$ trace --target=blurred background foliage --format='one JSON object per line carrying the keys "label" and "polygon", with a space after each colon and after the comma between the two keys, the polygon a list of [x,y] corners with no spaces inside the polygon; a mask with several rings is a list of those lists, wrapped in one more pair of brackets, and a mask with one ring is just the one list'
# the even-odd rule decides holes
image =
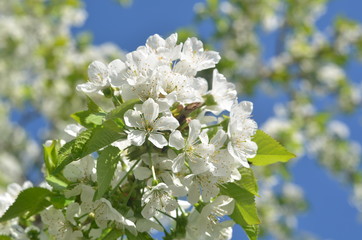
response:
{"label": "blurred background foliage", "polygon": [[[277,139],[292,152],[297,153],[300,162],[306,157],[313,159],[352,189],[352,201],[358,211],[362,212],[361,144],[351,139],[351,132],[361,132],[360,128],[352,129],[341,120],[346,116],[355,117],[361,115],[362,87],[360,79],[352,79],[347,69],[362,59],[362,25],[345,17],[336,17],[331,24],[321,30],[316,23],[325,11],[328,0],[207,0],[195,4],[195,20],[193,26],[186,26],[178,31],[180,42],[191,36],[197,36],[211,48],[220,52],[222,59],[217,68],[231,81],[235,82],[243,100],[262,95],[262,100],[273,104],[274,113],[260,127]],[[3,190],[10,182],[21,182],[27,179],[37,182],[41,181],[42,152],[41,145],[47,138],[66,138],[63,129],[70,121],[69,115],[85,107],[85,98],[75,91],[75,85],[87,80],[87,65],[94,60],[108,62],[115,58],[123,58],[124,52],[113,44],[93,45],[91,33],[73,34],[72,28],[82,26],[87,16],[82,0],[0,0],[0,76],[1,80],[0,95],[0,185]],[[254,169],[259,180],[260,196],[258,206],[262,221],[261,236],[271,236],[275,239],[317,239],[312,233],[302,233],[297,227],[297,215],[308,210],[308,203],[302,188],[294,184],[289,164],[275,164],[270,167]],[[207,37],[199,32],[205,22],[213,28]],[[133,3],[129,0],[118,0],[125,7]]]}

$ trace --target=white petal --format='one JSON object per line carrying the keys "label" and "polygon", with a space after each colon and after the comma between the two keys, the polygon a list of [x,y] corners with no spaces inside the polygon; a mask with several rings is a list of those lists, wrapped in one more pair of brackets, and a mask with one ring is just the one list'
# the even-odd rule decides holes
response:
{"label": "white petal", "polygon": [[250,116],[253,110],[253,103],[248,101],[243,101],[239,103],[236,102],[232,105],[230,115],[231,118],[239,119],[237,118],[245,118]]}
{"label": "white petal", "polygon": [[207,130],[205,129],[200,133],[199,137],[200,139],[203,144],[207,144],[209,143],[209,139],[207,134]]}
{"label": "white petal", "polygon": [[101,89],[99,86],[97,86],[90,82],[86,82],[88,83],[80,84],[79,84],[76,86],[76,90],[79,91],[87,93],[90,93],[95,92]]}
{"label": "white petal", "polygon": [[134,169],[134,174],[135,178],[139,180],[143,180],[149,178],[151,176],[151,172],[149,168],[143,167],[138,167]]}
{"label": "white petal", "polygon": [[243,144],[244,148],[245,147],[244,151],[245,151],[246,158],[254,158],[257,152],[258,147],[256,143],[252,141],[248,140],[246,140]]}
{"label": "white petal", "polygon": [[148,219],[154,216],[156,212],[156,210],[152,203],[150,202],[142,209],[141,213],[144,218]]}
{"label": "white petal", "polygon": [[198,202],[200,197],[200,190],[199,186],[197,182],[193,182],[189,188],[188,201],[192,204],[194,204]]}
{"label": "white petal", "polygon": [[225,142],[227,138],[227,136],[224,130],[220,129],[219,129],[217,133],[215,135],[210,141],[211,144],[215,145],[216,148],[218,148],[222,147]]}
{"label": "white petal", "polygon": [[162,117],[157,120],[156,121],[154,127],[155,130],[161,130],[159,131],[165,130],[169,130],[173,131],[174,130],[178,127],[179,127],[179,123],[176,118],[172,117]]}
{"label": "white petal", "polygon": [[101,62],[97,61],[95,61],[91,63],[88,68],[88,74],[89,80],[93,83],[97,85],[105,86],[107,84],[108,76],[108,69],[106,65]]}
{"label": "white petal", "polygon": [[217,187],[216,183],[212,183],[214,184],[209,184],[205,186],[203,186],[202,191],[202,200],[205,202],[209,202],[211,198],[212,198],[218,195],[219,191],[220,191],[219,187]]}
{"label": "white petal", "polygon": [[181,171],[185,161],[185,153],[182,153],[180,154],[173,160],[172,169],[173,172],[179,172]]}
{"label": "white petal", "polygon": [[141,128],[142,130],[143,126],[142,122],[143,123],[141,115],[141,113],[137,111],[133,110],[127,110],[125,114],[124,115],[125,124],[130,127]]}
{"label": "white petal", "polygon": [[146,46],[153,49],[157,50],[157,48],[165,46],[165,40],[157,34],[150,36],[147,40],[146,42]]}
{"label": "white petal", "polygon": [[151,133],[149,137],[149,141],[150,141],[158,148],[163,148],[163,147],[168,145],[168,143],[166,139],[162,134],[152,133]]}
{"label": "white petal", "polygon": [[125,81],[125,76],[127,68],[126,64],[120,60],[118,59],[115,60],[108,64],[108,66],[110,78],[111,80],[111,84],[115,86],[121,86]]}
{"label": "white petal", "polygon": [[165,208],[166,211],[169,212],[175,210],[178,206],[177,202],[176,200],[171,198]]}
{"label": "white petal", "polygon": [[145,142],[146,134],[144,131],[136,130],[131,130],[128,134],[127,139],[130,140],[133,145],[140,146]]}
{"label": "white petal", "polygon": [[235,160],[240,161],[240,158],[236,151],[235,151],[231,141],[229,142],[227,147],[228,151]]}
{"label": "white petal", "polygon": [[142,112],[147,123],[152,123],[157,117],[159,113],[159,107],[157,103],[151,98],[147,99],[142,105]]}
{"label": "white petal", "polygon": [[175,33],[171,34],[168,38],[165,39],[166,43],[166,46],[169,48],[174,47],[176,45],[178,36],[177,33]]}
{"label": "white petal", "polygon": [[189,143],[193,143],[199,136],[201,128],[201,125],[199,120],[195,119],[189,123],[189,134],[188,141]]}
{"label": "white petal", "polygon": [[177,148],[175,149],[179,150],[185,147],[185,140],[182,136],[181,132],[177,130],[170,134],[169,141],[169,145],[172,147]]}

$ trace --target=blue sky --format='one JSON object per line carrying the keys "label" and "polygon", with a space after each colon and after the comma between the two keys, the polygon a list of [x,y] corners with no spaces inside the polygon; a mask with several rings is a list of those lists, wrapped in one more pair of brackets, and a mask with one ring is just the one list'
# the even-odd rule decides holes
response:
{"label": "blue sky", "polygon": [[[145,1],[135,0],[132,6],[128,8],[123,8],[114,1],[110,0],[97,1],[91,0],[85,5],[89,15],[84,27],[75,30],[75,32],[86,30],[92,32],[94,36],[94,43],[99,44],[107,42],[113,42],[126,51],[132,51],[137,47],[144,44],[148,36],[157,33],[166,37],[181,27],[191,26],[193,22],[193,6],[196,1],[188,0],[177,1],[167,0],[149,0]],[[309,212],[298,217],[300,229],[313,233],[321,239],[335,240],[354,239],[362,239],[362,223],[358,221],[358,212],[349,202],[351,191],[350,187],[342,184],[316,163],[314,159],[303,158],[291,166],[294,176],[294,182],[298,184],[303,188],[310,203],[310,208]],[[342,14],[362,23],[362,0],[334,0],[328,6],[327,13],[318,23],[322,28],[326,27],[337,14]],[[272,104],[265,104],[266,99],[261,96],[257,96],[252,99],[255,105],[254,117],[260,125],[268,117],[272,115]],[[348,68],[348,75],[360,82],[362,78],[362,67],[356,64],[351,64]],[[361,128],[360,117],[355,116],[342,118],[353,128]],[[360,131],[352,131],[352,139],[362,142]],[[237,228],[234,239],[245,239],[244,234]],[[206,23],[201,32],[206,35],[211,28]]]}

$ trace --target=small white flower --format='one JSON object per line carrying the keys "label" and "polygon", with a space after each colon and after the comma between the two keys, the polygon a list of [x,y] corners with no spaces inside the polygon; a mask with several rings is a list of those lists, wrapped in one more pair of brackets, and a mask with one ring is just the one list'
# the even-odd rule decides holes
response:
{"label": "small white flower", "polygon": [[182,169],[186,160],[187,160],[192,170],[195,174],[201,173],[207,171],[209,167],[207,160],[208,156],[214,151],[213,145],[208,144],[208,138],[206,132],[201,132],[201,125],[199,120],[195,119],[190,121],[189,126],[189,133],[188,138],[184,139],[181,134],[178,130],[174,131],[170,136],[170,146],[175,148],[179,150],[183,148],[183,152],[178,155],[174,160],[172,168],[173,172],[180,172]]}
{"label": "small white flower", "polygon": [[258,146],[255,142],[251,141],[251,137],[256,134],[257,124],[250,118],[253,108],[253,104],[247,101],[243,101],[238,104],[236,102],[232,107],[230,113],[230,120],[228,128],[228,133],[230,141],[228,144],[228,150],[231,155],[245,167],[249,167],[247,159],[255,157],[257,150]]}
{"label": "small white flower", "polygon": [[54,238],[58,240],[77,239],[82,239],[83,235],[81,231],[77,230],[73,230],[73,227],[70,222],[67,221],[64,215],[61,210],[55,209],[54,207],[50,207],[42,212],[41,215],[42,222],[48,227],[48,231],[50,235],[56,237]]}
{"label": "small white flower", "polygon": [[217,114],[224,110],[230,111],[231,107],[233,104],[237,95],[237,91],[235,90],[235,86],[232,82],[227,82],[226,78],[215,69],[213,72],[212,89],[210,92],[217,104],[217,105],[210,109],[216,111],[215,115],[216,114]]}
{"label": "small white flower", "polygon": [[180,58],[181,52],[182,44],[176,45],[177,41],[177,33],[171,34],[168,38],[164,39],[157,34],[154,35],[149,37],[146,42],[146,46],[150,52],[154,52],[152,53],[159,55],[158,59],[161,61],[165,61],[165,63],[170,63],[168,62],[173,61]]}
{"label": "small white flower", "polygon": [[179,125],[178,121],[174,117],[170,116],[166,116],[158,117],[159,113],[159,106],[154,100],[150,98],[142,104],[141,111],[137,110],[128,110],[124,115],[124,119],[127,126],[135,129],[129,130],[128,134],[128,138],[133,145],[140,146],[144,143],[147,136],[149,141],[153,143],[156,147],[161,148],[168,145],[168,142],[164,136],[163,136],[161,131],[174,131]]}
{"label": "small white flower", "polygon": [[158,212],[155,211],[159,210],[160,211],[169,212],[177,208],[177,201],[173,198],[170,190],[166,184],[164,183],[160,183],[150,189],[151,190],[147,189],[142,197],[142,202],[145,204],[143,209],[141,213],[143,217],[144,217],[148,219],[152,217]]}
{"label": "small white flower", "polygon": [[202,196],[202,200],[205,202],[209,202],[211,198],[216,197],[220,190],[217,184],[218,180],[218,178],[214,176],[209,172],[204,172],[206,173],[198,174],[199,175],[191,174],[189,175],[184,178],[185,185],[188,186],[188,201],[192,204],[193,204],[197,203],[200,199],[200,195]]}
{"label": "small white flower", "polygon": [[235,223],[233,221],[229,221],[219,222],[219,218],[228,215],[232,214],[234,207],[234,201],[232,198],[222,195],[217,197],[214,201],[205,206],[200,213],[194,210],[189,216],[188,221],[187,228],[186,239],[194,239],[211,240],[215,239],[226,240],[231,239],[232,233],[232,227]]}
{"label": "small white flower", "polygon": [[77,90],[82,91],[87,93],[96,92],[105,88],[112,85],[122,85],[126,71],[126,65],[121,60],[117,59],[109,63],[107,67],[104,63],[97,61],[91,63],[88,68],[88,72],[89,82],[82,84],[77,85]]}
{"label": "small white flower", "polygon": [[209,162],[211,166],[210,171],[214,176],[219,177],[223,177],[228,179],[227,181],[239,180],[241,176],[238,169],[241,165],[238,161],[235,160],[233,156],[231,156],[227,149],[223,148],[227,138],[227,134],[220,128],[215,135],[210,141],[210,145],[211,144],[215,147],[215,151],[211,154],[209,158]]}
{"label": "small white flower", "polygon": [[115,209],[113,207],[109,201],[107,199],[101,198],[102,199],[96,201],[94,211],[95,221],[98,226],[103,229],[107,227],[110,221],[116,223],[117,228],[121,228],[121,229],[125,228],[135,235],[137,234],[136,227],[136,225],[131,221],[127,219],[123,216]]}
{"label": "small white flower", "polygon": [[75,182],[80,181],[86,179],[94,181],[96,181],[96,175],[95,160],[91,157],[89,156],[73,162],[65,166],[64,170],[63,171],[64,177],[68,179],[70,181]]}
{"label": "small white flower", "polygon": [[174,67],[175,71],[188,76],[195,76],[197,72],[205,69],[212,68],[219,62],[220,58],[219,52],[211,51],[204,51],[203,44],[201,41],[196,38],[188,38],[184,44],[180,60]]}

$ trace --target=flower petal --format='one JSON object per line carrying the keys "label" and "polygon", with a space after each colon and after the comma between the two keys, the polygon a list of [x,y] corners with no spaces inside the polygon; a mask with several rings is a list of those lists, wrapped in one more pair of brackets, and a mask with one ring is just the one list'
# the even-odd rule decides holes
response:
{"label": "flower petal", "polygon": [[142,105],[142,112],[146,121],[146,123],[152,123],[157,117],[159,113],[159,107],[157,103],[151,98],[147,99]]}
{"label": "flower petal", "polygon": [[136,130],[131,130],[128,134],[127,139],[131,141],[132,145],[140,146],[145,142],[146,134],[144,131]]}
{"label": "flower petal", "polygon": [[120,60],[118,59],[115,60],[108,64],[109,75],[111,80],[112,85],[117,86],[121,86],[124,82],[125,84],[125,76],[127,68],[126,64]]}
{"label": "flower petal", "polygon": [[151,133],[149,137],[149,141],[150,141],[158,148],[163,148],[163,147],[168,145],[168,143],[166,139],[163,135],[155,133]]}
{"label": "flower petal", "polygon": [[172,147],[177,148],[175,149],[179,150],[185,147],[185,140],[182,136],[180,131],[176,130],[170,134],[169,141],[169,145]]}
{"label": "flower petal", "polygon": [[201,125],[199,120],[195,119],[189,123],[189,136],[188,141],[189,143],[193,143],[199,136],[201,128]]}
{"label": "flower petal", "polygon": [[124,118],[125,124],[129,127],[133,127],[142,129],[144,128],[142,123],[143,123],[142,119],[141,114],[139,111],[131,110],[127,110],[125,114],[124,113]]}
{"label": "flower petal", "polygon": [[143,167],[138,167],[134,169],[134,174],[135,178],[139,180],[143,180],[149,178],[151,176],[151,172],[149,168]]}
{"label": "flower petal", "polygon": [[97,86],[90,82],[86,82],[88,83],[80,84],[79,83],[76,87],[76,90],[81,92],[90,93],[95,92],[101,89],[101,88]]}
{"label": "flower petal", "polygon": [[175,172],[179,172],[181,171],[185,161],[185,153],[183,153],[179,154],[174,160],[173,158],[172,171]]}
{"label": "flower petal", "polygon": [[88,75],[90,82],[95,83],[93,84],[104,86],[107,84],[108,78],[108,69],[106,65],[101,62],[97,61],[95,61],[91,63],[88,68]]}
{"label": "flower petal", "polygon": [[155,130],[161,130],[159,131],[166,130],[170,130],[172,131],[176,129],[179,125],[179,123],[176,118],[175,118],[171,116],[169,117],[162,117],[157,120],[156,121],[154,127]]}

